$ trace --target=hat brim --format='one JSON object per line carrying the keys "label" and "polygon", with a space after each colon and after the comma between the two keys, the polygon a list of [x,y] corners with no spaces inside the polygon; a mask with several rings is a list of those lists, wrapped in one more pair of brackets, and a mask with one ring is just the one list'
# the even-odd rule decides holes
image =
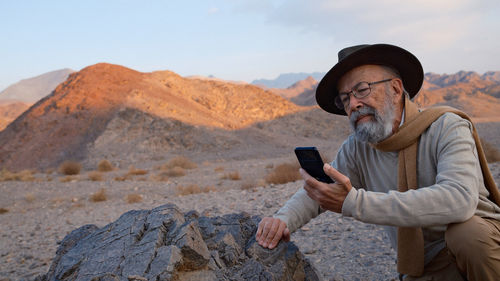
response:
{"label": "hat brim", "polygon": [[399,47],[386,44],[374,44],[358,50],[354,52],[336,64],[322,79],[318,85],[316,92],[316,100],[319,106],[324,110],[331,113],[341,115],[347,115],[343,109],[339,109],[335,104],[335,99],[338,94],[337,84],[339,79],[346,73],[352,69],[359,66],[372,64],[377,65],[384,65],[392,67],[398,70],[406,90],[412,99],[416,95],[422,86],[424,75],[422,66],[417,58],[409,52]]}

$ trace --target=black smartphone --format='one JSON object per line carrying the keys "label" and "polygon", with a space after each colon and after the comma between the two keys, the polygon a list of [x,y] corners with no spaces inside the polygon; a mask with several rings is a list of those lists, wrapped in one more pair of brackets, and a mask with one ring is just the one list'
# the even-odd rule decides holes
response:
{"label": "black smartphone", "polygon": [[319,181],[327,183],[332,183],[334,182],[329,176],[324,173],[323,167],[324,163],[316,147],[296,147],[294,151],[302,168],[310,175]]}

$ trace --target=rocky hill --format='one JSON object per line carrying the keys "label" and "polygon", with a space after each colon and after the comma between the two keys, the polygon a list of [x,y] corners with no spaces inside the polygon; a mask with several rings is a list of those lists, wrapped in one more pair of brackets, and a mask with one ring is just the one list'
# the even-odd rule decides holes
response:
{"label": "rocky hill", "polygon": [[22,80],[8,87],[0,92],[0,100],[10,100],[21,101],[27,103],[34,103],[51,93],[56,87],[59,84],[66,80],[70,74],[74,72],[74,70],[68,69],[64,69],[53,71],[34,77]]}
{"label": "rocky hill", "polygon": [[[156,140],[141,139],[143,145],[160,139],[160,145],[165,152],[176,148],[168,142],[179,142],[186,147],[197,144],[200,139],[213,137],[210,132],[216,130],[233,130],[247,127],[255,123],[274,119],[284,115],[300,111],[300,107],[258,87],[251,85],[240,85],[209,80],[187,79],[168,71],[141,73],[121,66],[101,63],[71,74],[67,80],[56,88],[53,93],[38,102],[0,133],[0,167],[16,170],[30,168],[42,169],[55,166],[67,159],[84,160],[88,154],[89,149],[112,140],[126,141],[134,136],[134,126],[123,125],[123,120],[137,116],[150,116],[155,124],[159,124],[169,132],[165,135],[156,134],[153,126],[139,128],[156,136]],[[177,140],[169,133],[172,128],[178,135]],[[127,127],[128,131],[119,131]],[[107,130],[115,127],[114,131]]]}
{"label": "rocky hill", "polygon": [[480,75],[474,72],[469,72],[461,71],[452,75],[441,75],[430,73],[426,73],[423,88],[414,100],[422,107],[427,107],[433,105],[448,105],[459,109],[467,113],[478,121],[500,121],[500,100],[497,98],[500,97],[500,82],[498,79],[500,72],[488,72],[480,76]]}
{"label": "rocky hill", "polygon": [[31,104],[18,101],[0,101],[0,131],[2,130],[9,124],[25,111],[28,109]]}
{"label": "rocky hill", "polygon": [[[271,88],[270,91],[283,97],[299,105],[314,105],[315,101],[314,97],[318,81],[311,76],[309,76],[305,79],[299,81],[288,87],[284,89],[278,88]],[[314,98],[314,102],[310,100]]]}
{"label": "rocky hill", "polygon": [[[429,73],[425,74],[424,83],[422,89],[415,100],[420,106],[425,107],[432,105],[447,105],[455,107],[464,111],[478,120],[483,120],[490,119],[496,121],[500,121],[500,71],[494,72],[493,71],[480,75],[474,72],[469,72],[461,71],[453,75]],[[306,106],[316,105],[315,92],[318,82],[311,77],[305,79],[297,82],[288,88],[283,89],[275,88],[269,90],[273,92],[299,105]]]}

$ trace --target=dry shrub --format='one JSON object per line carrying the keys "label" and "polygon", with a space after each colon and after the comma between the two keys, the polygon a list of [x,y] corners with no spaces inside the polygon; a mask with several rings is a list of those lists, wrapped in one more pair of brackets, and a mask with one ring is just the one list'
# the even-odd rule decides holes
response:
{"label": "dry shrub", "polygon": [[11,181],[13,177],[12,178],[12,173],[6,169],[4,167],[1,171],[0,169],[0,181]]}
{"label": "dry shrub", "polygon": [[185,172],[184,168],[176,166],[170,169],[163,171],[164,175],[171,177],[179,177],[187,175],[186,174],[186,170]]}
{"label": "dry shrub", "polygon": [[92,181],[102,181],[104,178],[102,173],[98,171],[93,171],[88,174],[88,178]]}
{"label": "dry shrub", "polygon": [[68,182],[73,182],[78,180],[79,179],[78,176],[73,176],[69,175],[59,179],[59,181],[63,183]]}
{"label": "dry shrub", "polygon": [[15,174],[16,180],[26,182],[30,182],[35,180],[34,173],[33,171],[29,170],[24,170]]}
{"label": "dry shrub", "polygon": [[222,178],[223,179],[238,180],[242,179],[241,178],[238,171],[233,171],[235,172],[230,172],[223,175]]}
{"label": "dry shrub", "polygon": [[35,195],[32,193],[27,193],[24,197],[27,202],[30,203],[34,202],[36,199]]}
{"label": "dry shrub", "polygon": [[198,185],[194,184],[186,186],[177,186],[177,196],[181,196],[185,195],[201,193],[206,193],[211,191],[214,192],[216,191],[215,187],[211,186],[199,187]]}
{"label": "dry shrub", "polygon": [[142,202],[143,199],[142,195],[133,193],[135,194],[128,194],[126,198],[127,203],[131,204],[134,203],[138,203]]}
{"label": "dry shrub", "polygon": [[66,175],[76,175],[80,173],[81,168],[81,164],[77,162],[73,161],[66,161],[62,163],[59,168],[60,173]]}
{"label": "dry shrub", "polygon": [[168,173],[166,172],[168,171],[160,171],[159,173],[152,177],[152,180],[160,182],[164,182],[168,181],[169,177]]}
{"label": "dry shrub", "polygon": [[268,164],[264,167],[267,169],[270,169],[274,167],[274,164],[272,163]]}
{"label": "dry shrub", "polygon": [[213,170],[216,172],[223,172],[224,171],[224,167],[220,166],[217,167]]}
{"label": "dry shrub", "polygon": [[122,176],[118,176],[113,179],[116,181],[124,181],[129,180],[133,177],[130,175],[126,174]]}
{"label": "dry shrub", "polygon": [[104,188],[101,188],[100,190],[96,192],[91,195],[90,200],[93,202],[99,202],[106,201],[107,199],[107,197],[106,192]]}
{"label": "dry shrub", "polygon": [[175,167],[180,167],[184,169],[192,169],[197,168],[197,164],[192,161],[189,159],[183,156],[177,156],[169,161],[168,163],[162,166],[162,169],[174,168]]}
{"label": "dry shrub", "polygon": [[5,208],[0,208],[0,214],[3,214],[9,212],[9,210]]}
{"label": "dry shrub", "polygon": [[301,177],[299,172],[299,168],[298,164],[294,164],[284,163],[277,166],[267,175],[265,179],[267,183],[278,184],[282,184],[299,180]]}
{"label": "dry shrub", "polygon": [[112,171],[114,167],[113,166],[108,160],[104,159],[98,163],[98,171],[101,172],[107,172]]}
{"label": "dry shrub", "polygon": [[5,168],[0,171],[0,181],[21,181],[26,182],[31,181],[35,181],[35,177],[33,175],[34,172],[30,170],[25,170],[18,172],[11,172],[7,170]]}
{"label": "dry shrub", "polygon": [[146,170],[141,169],[137,169],[133,166],[130,166],[127,175],[144,175],[148,174],[148,171]]}
{"label": "dry shrub", "polygon": [[496,162],[500,161],[500,152],[493,144],[489,143],[488,142],[481,138],[480,140],[486,157],[487,162],[490,163]]}

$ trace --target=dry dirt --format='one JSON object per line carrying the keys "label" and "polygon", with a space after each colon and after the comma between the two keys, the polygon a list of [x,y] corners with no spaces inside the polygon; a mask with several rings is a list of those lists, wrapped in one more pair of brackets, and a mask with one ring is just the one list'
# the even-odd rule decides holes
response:
{"label": "dry dirt", "polygon": [[[81,173],[68,182],[60,182],[66,177],[57,172],[35,174],[36,182],[24,182],[16,181],[0,182],[0,207],[9,211],[0,215],[0,276],[6,280],[29,280],[47,271],[59,241],[72,230],[86,224],[95,224],[101,227],[115,220],[123,213],[132,209],[149,209],[165,203],[176,203],[183,211],[196,210],[204,215],[212,216],[245,211],[253,215],[267,216],[272,214],[302,185],[301,181],[278,185],[265,184],[264,177],[277,165],[283,163],[293,163],[295,159],[291,152],[278,157],[267,158],[254,149],[254,158],[249,157],[245,160],[203,157],[198,154],[191,159],[197,162],[197,168],[186,170],[186,175],[179,177],[171,177],[166,181],[157,181],[158,166],[166,163],[167,159],[136,162],[136,167],[146,170],[148,174],[131,176],[127,181],[114,180],[128,173],[127,167],[103,173],[103,181],[91,181],[89,175],[98,168],[88,164]],[[396,278],[394,252],[389,246],[387,237],[379,227],[360,223],[333,213],[328,213],[313,221],[294,234],[292,239],[328,280],[391,280]],[[217,191],[187,195],[178,195],[182,188],[191,185]],[[480,130],[498,136],[499,125],[493,123],[483,123]],[[106,201],[93,202],[92,197],[102,189],[106,190]],[[500,178],[500,163],[490,165],[498,183]],[[127,197],[132,194],[141,198],[141,202],[129,203]],[[232,180],[229,175],[238,172],[240,179]],[[334,153],[323,148],[322,153],[330,156]],[[337,146],[339,141],[330,145]]]}
{"label": "dry dirt", "polygon": [[[279,163],[296,163],[293,153],[294,146],[317,146],[326,160],[331,160],[349,131],[345,117],[334,116],[314,107],[300,107],[278,96],[251,85],[239,85],[217,81],[184,78],[167,71],[144,74],[117,65],[99,64],[73,74],[49,96],[39,102],[0,133],[0,166],[15,170],[37,168],[34,182],[12,181],[0,182],[0,280],[15,280],[32,279],[35,275],[46,272],[60,240],[71,230],[88,223],[104,226],[130,209],[149,209],[165,203],[175,203],[184,211],[194,209],[206,215],[218,215],[243,211],[256,215],[272,215],[301,185],[300,181],[282,185],[271,185],[264,182],[265,176]],[[296,232],[293,238],[326,278],[332,280],[389,280],[395,278],[394,252],[388,247],[387,238],[378,227],[359,223],[329,212]],[[498,118],[499,99],[474,92],[470,87],[430,97],[423,94],[423,103],[448,103],[459,107],[467,103],[476,118],[479,135],[500,149],[500,126]],[[157,168],[180,154],[197,163],[197,168],[186,170],[184,176],[165,178]],[[84,169],[79,175],[69,178],[50,168],[67,159],[79,159]],[[101,175],[102,181],[91,181],[89,177],[100,178],[95,173],[98,162],[108,158],[117,169]],[[216,191],[179,196],[178,192],[189,188]],[[496,180],[500,178],[499,164],[491,166]],[[129,204],[130,195],[143,201]],[[132,164],[137,174],[126,176]],[[478,100],[486,101],[489,105],[483,106]]]}

